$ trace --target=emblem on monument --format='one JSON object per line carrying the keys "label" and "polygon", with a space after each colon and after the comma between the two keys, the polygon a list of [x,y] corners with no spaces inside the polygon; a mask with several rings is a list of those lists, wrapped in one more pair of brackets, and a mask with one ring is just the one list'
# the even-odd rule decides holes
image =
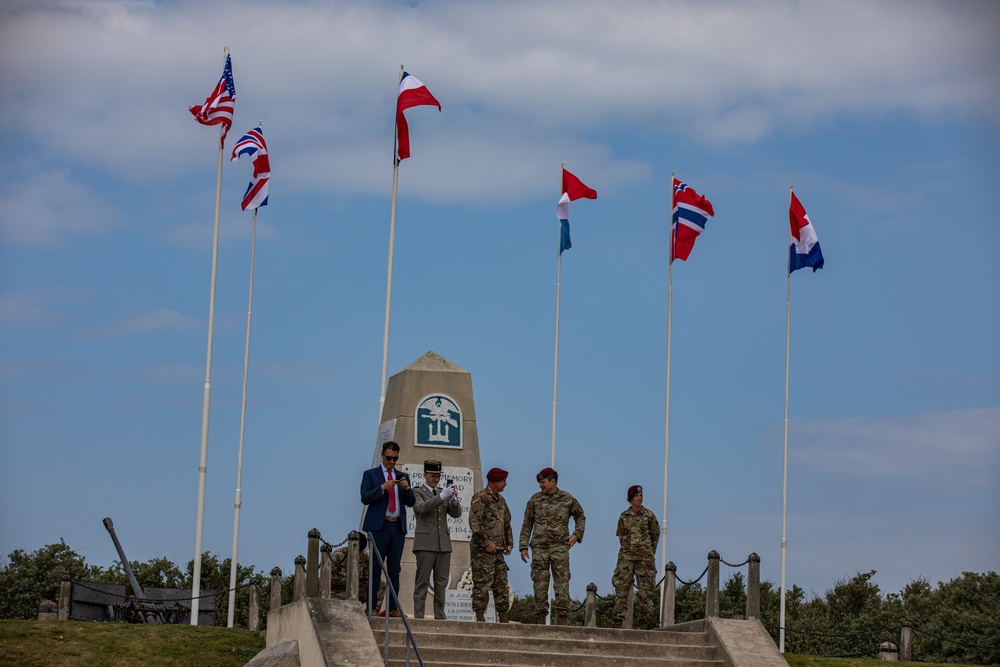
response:
{"label": "emblem on monument", "polygon": [[462,435],[461,431],[462,419],[461,410],[452,399],[444,395],[431,395],[419,402],[416,410],[415,421],[415,446],[422,446],[462,448]]}

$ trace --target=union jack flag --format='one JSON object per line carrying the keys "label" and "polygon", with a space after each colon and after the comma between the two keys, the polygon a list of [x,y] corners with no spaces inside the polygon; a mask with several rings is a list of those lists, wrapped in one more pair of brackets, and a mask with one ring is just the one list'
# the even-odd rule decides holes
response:
{"label": "union jack flag", "polygon": [[223,128],[220,141],[220,146],[224,144],[226,136],[232,124],[236,95],[231,62],[231,56],[227,54],[224,70],[222,76],[215,88],[203,104],[189,107],[190,112],[198,122],[204,125],[214,125],[221,124]]}
{"label": "union jack flag", "polygon": [[249,184],[242,201],[242,210],[255,209],[268,204],[269,178],[270,174],[269,159],[265,140],[262,133],[262,129],[258,126],[248,132],[238,140],[233,149],[231,161],[236,161],[245,156],[252,157],[254,170],[252,179]]}

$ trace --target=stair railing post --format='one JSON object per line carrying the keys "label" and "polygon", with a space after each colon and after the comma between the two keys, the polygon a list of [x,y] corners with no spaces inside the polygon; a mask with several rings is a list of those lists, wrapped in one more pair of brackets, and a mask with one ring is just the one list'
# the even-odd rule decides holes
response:
{"label": "stair railing post", "polygon": [[276,566],[271,571],[270,597],[269,604],[269,611],[273,611],[279,609],[282,605],[281,601],[282,587],[282,570]]}
{"label": "stair railing post", "polygon": [[[348,538],[348,552],[345,573],[346,580],[345,583],[346,597],[350,600],[360,600],[359,572],[360,566],[360,543],[361,533],[354,531],[350,531]],[[378,583],[374,584],[377,588]]]}
{"label": "stair railing post", "polygon": [[903,620],[901,626],[899,652],[899,659],[903,661],[912,661],[912,624],[907,620]]}
{"label": "stair railing post", "polygon": [[664,595],[662,596],[663,604],[661,611],[661,618],[660,627],[663,628],[674,624],[675,620],[676,580],[676,566],[671,560],[665,567],[665,573],[662,585],[665,586]]}
{"label": "stair railing post", "polygon": [[715,618],[719,617],[719,582],[720,554],[713,549],[708,555],[708,561],[705,616],[707,618]]}
{"label": "stair railing post", "polygon": [[585,614],[584,627],[596,627],[596,607],[597,587],[595,583],[589,583],[586,590],[587,590],[585,603]]}
{"label": "stair railing post", "polygon": [[748,558],[748,579],[747,584],[746,619],[760,619],[760,599],[761,595],[760,580],[760,559],[759,555],[752,552]]}
{"label": "stair railing post", "polygon": [[306,597],[315,598],[319,597],[319,584],[318,580],[319,570],[319,541],[321,533],[318,529],[314,528],[308,532],[307,556],[306,573],[306,589],[305,593]]}
{"label": "stair railing post", "polygon": [[248,630],[255,633],[259,631],[260,617],[259,582],[258,577],[253,577],[250,582],[249,587],[248,625]]}
{"label": "stair railing post", "polygon": [[306,574],[305,570],[306,558],[299,554],[294,561],[295,565],[293,579],[293,592],[292,601],[295,602],[305,598],[306,586],[305,582]]}
{"label": "stair railing post", "polygon": [[320,558],[319,595],[320,599],[330,599],[332,587],[332,560],[331,556],[332,550],[332,546],[328,544],[323,544],[320,548]]}

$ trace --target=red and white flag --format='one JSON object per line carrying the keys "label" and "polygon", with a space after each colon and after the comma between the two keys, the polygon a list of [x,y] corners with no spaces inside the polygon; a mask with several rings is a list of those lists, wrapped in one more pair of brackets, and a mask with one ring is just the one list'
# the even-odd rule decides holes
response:
{"label": "red and white flag", "polygon": [[397,141],[397,162],[410,157],[408,126],[403,111],[412,107],[425,105],[436,106],[441,110],[441,105],[422,82],[405,72],[404,72],[400,81],[397,102],[396,119]]}
{"label": "red and white flag", "polygon": [[203,104],[189,107],[190,112],[198,122],[204,125],[216,125],[221,124],[223,127],[219,146],[224,145],[226,136],[232,124],[236,94],[232,70],[231,57],[227,54],[226,62],[222,76],[215,88]]}

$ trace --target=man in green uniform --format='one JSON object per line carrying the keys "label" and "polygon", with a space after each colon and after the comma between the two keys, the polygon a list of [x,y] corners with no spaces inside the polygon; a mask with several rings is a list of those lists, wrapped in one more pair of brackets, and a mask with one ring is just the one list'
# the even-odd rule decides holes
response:
{"label": "man in green uniform", "polygon": [[[344,598],[347,593],[347,585],[346,574],[349,548],[345,546],[335,550],[330,554],[331,564],[331,595],[335,598]],[[367,539],[362,533],[359,538],[359,559],[358,568],[359,590],[359,598],[361,602],[366,602],[367,596],[369,569],[369,556],[367,552]],[[381,604],[384,594],[384,581],[380,581],[377,596],[377,603],[376,608]]]}
{"label": "man in green uniform", "polygon": [[493,592],[498,622],[507,623],[510,604],[508,586],[507,567],[504,557],[512,552],[513,542],[510,511],[504,498],[500,495],[507,483],[508,472],[499,468],[492,468],[487,474],[488,485],[472,498],[470,512],[470,527],[472,534],[470,545],[470,554],[473,583],[472,604],[477,621],[484,621],[485,611],[488,605],[489,591]]}
{"label": "man in green uniform", "polygon": [[660,533],[660,526],[653,512],[643,506],[643,493],[641,485],[633,485],[626,491],[630,507],[620,514],[616,533],[621,543],[616,567],[612,580],[615,592],[614,614],[620,628],[625,618],[627,607],[627,597],[634,580],[638,589],[638,594],[635,599],[633,628],[648,629],[653,627],[653,595],[656,574],[655,555]]}
{"label": "man in green uniform", "polygon": [[[529,545],[531,550],[531,575],[534,590],[536,621],[544,625],[548,610],[548,594],[550,571],[555,595],[552,606],[556,625],[565,625],[570,609],[569,584],[570,575],[569,550],[577,543],[582,541],[585,527],[585,516],[581,506],[571,494],[557,488],[558,473],[551,468],[545,468],[535,476],[541,490],[530,497],[526,506],[519,541],[519,552],[523,561],[528,563]],[[574,533],[569,533],[569,518],[574,519]]]}

